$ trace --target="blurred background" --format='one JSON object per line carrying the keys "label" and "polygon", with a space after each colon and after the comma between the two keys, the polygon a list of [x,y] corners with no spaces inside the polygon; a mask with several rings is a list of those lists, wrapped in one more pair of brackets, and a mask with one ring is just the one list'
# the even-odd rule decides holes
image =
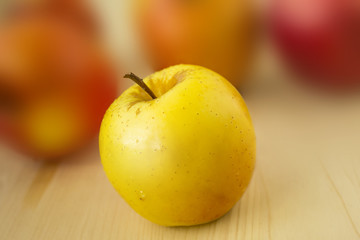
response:
{"label": "blurred background", "polygon": [[3,139],[30,156],[42,158],[56,158],[70,153],[83,146],[96,135],[103,115],[110,103],[132,83],[122,77],[124,73],[134,72],[143,77],[169,66],[182,63],[201,65],[216,71],[230,81],[245,97],[252,92],[259,95],[285,93],[292,95],[298,92],[305,94],[302,98],[355,95],[359,88],[360,68],[360,18],[358,1],[348,0],[341,2],[335,0],[323,1],[256,0],[196,1],[187,2],[174,0],[101,1],[89,0],[3,0],[1,4],[0,67],[0,100],[1,105],[0,130]]}

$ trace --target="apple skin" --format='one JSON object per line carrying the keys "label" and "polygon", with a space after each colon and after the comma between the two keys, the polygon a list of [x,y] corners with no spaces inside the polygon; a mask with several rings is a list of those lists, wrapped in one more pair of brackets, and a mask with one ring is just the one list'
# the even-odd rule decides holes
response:
{"label": "apple skin", "polygon": [[360,5],[358,0],[346,0],[342,1],[334,0],[272,0],[269,16],[269,21],[273,36],[284,58],[288,63],[291,68],[303,75],[305,80],[323,87],[333,89],[339,89],[359,87],[360,83]]}
{"label": "apple skin", "polygon": [[97,135],[103,114],[117,95],[117,85],[115,73],[110,64],[108,59],[100,45],[71,25],[55,18],[46,18],[42,16],[33,16],[25,18],[19,18],[5,24],[0,29],[0,129],[1,137],[18,149],[35,158],[46,159],[54,159],[68,154],[83,146]]}
{"label": "apple skin", "polygon": [[150,63],[155,70],[159,70],[177,64],[192,64],[204,66],[217,72],[226,78],[234,85],[238,87],[242,84],[250,68],[256,40],[256,17],[251,1],[245,0],[244,1],[232,0],[197,1],[153,0],[149,1],[137,0],[135,8],[136,16],[136,23],[138,27],[144,50],[146,51]]}
{"label": "apple skin", "polygon": [[113,186],[131,207],[142,216],[155,223],[167,226],[184,226],[200,224],[212,221],[222,216],[231,209],[240,198],[249,184],[255,164],[255,136],[253,126],[246,105],[238,91],[226,80],[216,73],[202,67],[189,65],[177,65],[148,76],[144,81],[158,98],[154,100],[137,85],[130,87],[113,103],[107,111],[102,122],[99,138],[101,159],[105,172]]}

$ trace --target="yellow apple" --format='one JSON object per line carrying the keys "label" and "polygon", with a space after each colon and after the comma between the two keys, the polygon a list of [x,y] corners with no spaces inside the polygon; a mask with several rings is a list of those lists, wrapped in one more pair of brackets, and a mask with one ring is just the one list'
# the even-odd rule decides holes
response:
{"label": "yellow apple", "polygon": [[145,78],[144,82],[157,98],[154,99],[138,85],[131,86],[110,106],[103,119],[100,131],[100,151],[103,167],[113,186],[133,209],[148,220],[161,225],[170,226],[183,226],[200,224],[215,220],[229,211],[240,198],[249,184],[255,164],[255,136],[252,122],[245,103],[238,91],[225,79],[216,73],[203,67],[190,65],[177,65],[155,73]]}
{"label": "yellow apple", "polygon": [[177,64],[194,64],[203,66],[214,70],[226,78],[237,87],[241,85],[248,70],[250,65],[255,41],[255,15],[251,0],[213,0],[207,1],[151,0],[137,0],[135,5],[136,21],[144,48],[153,67],[157,70]]}

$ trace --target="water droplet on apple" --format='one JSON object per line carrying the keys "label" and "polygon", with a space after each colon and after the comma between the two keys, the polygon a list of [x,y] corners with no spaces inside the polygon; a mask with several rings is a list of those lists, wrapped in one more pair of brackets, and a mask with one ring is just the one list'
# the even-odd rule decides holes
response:
{"label": "water droplet on apple", "polygon": [[146,197],[146,194],[141,190],[139,191],[138,191],[137,195],[138,193],[138,196],[139,200],[144,201]]}

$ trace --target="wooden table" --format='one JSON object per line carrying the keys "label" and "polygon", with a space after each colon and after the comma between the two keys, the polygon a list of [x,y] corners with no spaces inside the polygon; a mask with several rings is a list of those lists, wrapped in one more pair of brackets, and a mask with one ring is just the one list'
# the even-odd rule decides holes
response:
{"label": "wooden table", "polygon": [[[256,78],[269,79],[256,85],[243,93],[254,121],[257,138],[257,162],[254,176],[248,189],[242,198],[229,213],[217,221],[203,225],[191,227],[164,227],[156,225],[144,219],[133,211],[114,190],[107,179],[101,165],[96,140],[83,150],[59,163],[45,163],[35,161],[14,152],[4,145],[0,143],[0,238],[5,240],[32,239],[40,240],[45,239],[59,240],[70,239],[128,240],[145,239],[163,240],[260,239],[286,240],[291,239],[312,239],[317,240],[360,239],[360,96],[333,96],[300,87],[284,77],[278,77],[285,81],[278,82],[276,73],[272,78],[266,72]],[[103,8],[113,9],[112,14],[104,14],[106,21],[112,23],[108,25],[110,44],[115,52],[140,53],[136,50],[116,45],[122,31],[116,33],[116,16],[126,13],[124,9],[118,15],[110,3]],[[138,58],[128,55],[124,70],[132,71],[135,66],[144,74],[148,72],[149,67],[134,65],[139,63]],[[133,41],[125,35],[128,43]]]}
{"label": "wooden table", "polygon": [[102,170],[96,142],[62,162],[53,164],[37,162],[15,153],[3,145],[0,150],[0,239],[130,239],[259,239],[360,239],[360,97],[313,97],[279,89],[267,94],[260,90],[247,94],[246,99],[254,121],[257,137],[257,165],[251,184],[243,197],[227,215],[215,222],[195,227],[164,227],[156,225],[144,219],[133,211],[113,189]]}

